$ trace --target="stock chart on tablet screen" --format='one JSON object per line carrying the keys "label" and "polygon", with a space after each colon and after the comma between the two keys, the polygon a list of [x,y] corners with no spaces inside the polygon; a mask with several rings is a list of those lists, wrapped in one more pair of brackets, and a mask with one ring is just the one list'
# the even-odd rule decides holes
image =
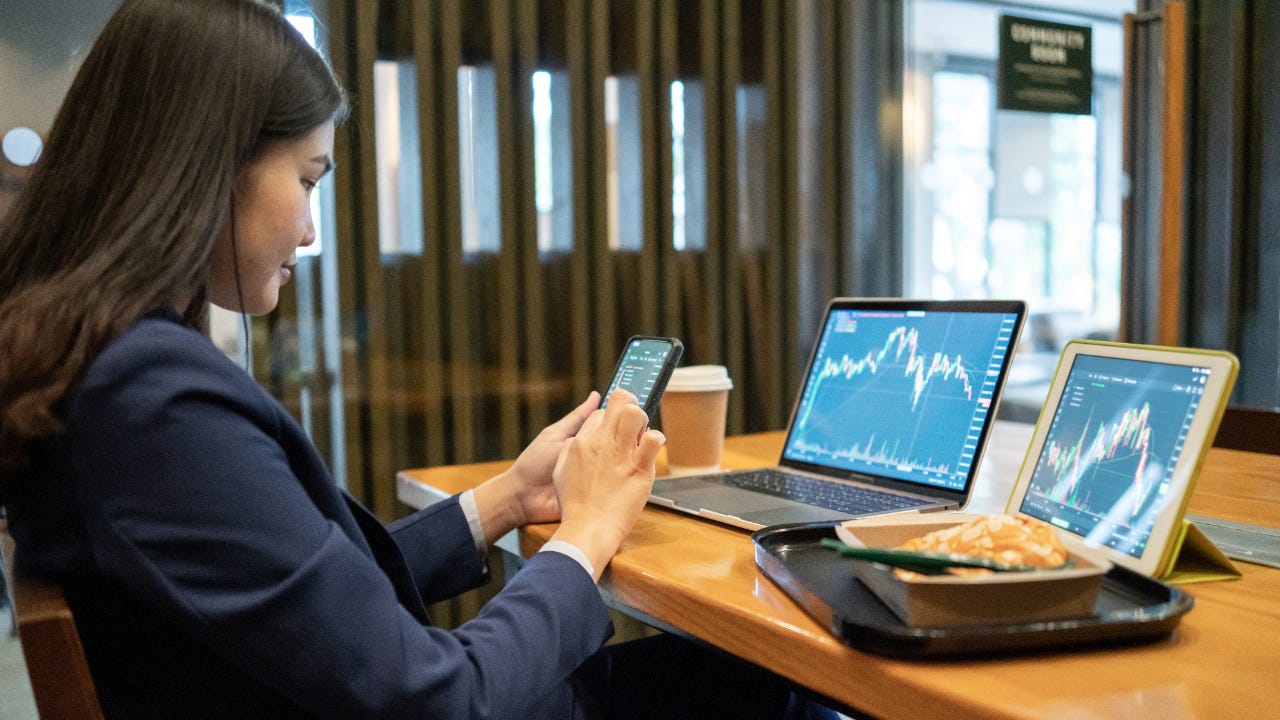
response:
{"label": "stock chart on tablet screen", "polygon": [[1167,495],[1168,485],[1209,378],[1210,368],[1081,355],[1073,363],[1020,510],[1102,545],[1113,547],[1136,557],[1143,553],[1157,516]]}
{"label": "stock chart on tablet screen", "polygon": [[1017,315],[1000,313],[846,310],[833,312],[822,332],[783,454],[786,459],[884,475],[935,487],[963,490],[979,443],[1017,323]]}

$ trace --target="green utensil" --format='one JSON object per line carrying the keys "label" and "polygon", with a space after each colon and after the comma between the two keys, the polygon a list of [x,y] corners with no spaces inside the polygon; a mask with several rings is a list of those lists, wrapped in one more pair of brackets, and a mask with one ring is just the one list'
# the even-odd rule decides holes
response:
{"label": "green utensil", "polygon": [[837,551],[842,557],[872,561],[895,567],[926,574],[944,574],[948,568],[961,567],[984,568],[1000,572],[1020,572],[1050,569],[1027,565],[1018,565],[1002,563],[985,558],[961,554],[925,551],[915,551],[885,548],[854,547],[835,539],[823,538],[820,545]]}

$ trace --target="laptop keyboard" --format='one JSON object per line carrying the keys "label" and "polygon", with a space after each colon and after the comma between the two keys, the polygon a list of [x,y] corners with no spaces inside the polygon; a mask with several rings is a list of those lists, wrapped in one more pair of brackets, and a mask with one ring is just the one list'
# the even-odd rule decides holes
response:
{"label": "laptop keyboard", "polygon": [[917,506],[933,504],[929,500],[883,492],[868,488],[818,480],[810,477],[787,473],[772,469],[762,469],[755,471],[731,473],[723,479],[726,483],[738,487],[790,499],[807,504],[850,514],[865,514],[905,509]]}

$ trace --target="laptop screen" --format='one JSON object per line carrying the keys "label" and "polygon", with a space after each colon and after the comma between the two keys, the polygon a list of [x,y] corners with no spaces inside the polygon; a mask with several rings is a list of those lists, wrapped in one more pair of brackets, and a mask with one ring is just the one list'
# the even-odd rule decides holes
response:
{"label": "laptop screen", "polygon": [[1006,303],[995,312],[955,311],[956,303],[937,302],[909,307],[849,307],[831,306],[815,350],[782,454],[783,460],[885,477],[957,492],[966,490],[1020,325],[1021,313]]}
{"label": "laptop screen", "polygon": [[1147,544],[1210,373],[1210,368],[1079,354],[1073,362],[1020,509],[1023,513],[1042,519],[1089,540],[1140,558]]}

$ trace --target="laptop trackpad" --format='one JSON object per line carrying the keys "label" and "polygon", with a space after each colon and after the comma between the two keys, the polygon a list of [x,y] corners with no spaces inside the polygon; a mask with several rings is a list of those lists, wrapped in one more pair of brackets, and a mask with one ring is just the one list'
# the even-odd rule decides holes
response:
{"label": "laptop trackpad", "polygon": [[763,526],[769,526],[792,523],[806,523],[845,520],[850,518],[850,514],[804,504],[794,503],[784,507],[776,508],[747,513],[741,516],[743,520]]}
{"label": "laptop trackpad", "polygon": [[708,509],[719,513],[741,517],[749,513],[785,508],[792,503],[784,499],[745,490],[716,482],[691,477],[664,479],[655,482],[652,495],[672,501],[680,508],[690,510]]}

